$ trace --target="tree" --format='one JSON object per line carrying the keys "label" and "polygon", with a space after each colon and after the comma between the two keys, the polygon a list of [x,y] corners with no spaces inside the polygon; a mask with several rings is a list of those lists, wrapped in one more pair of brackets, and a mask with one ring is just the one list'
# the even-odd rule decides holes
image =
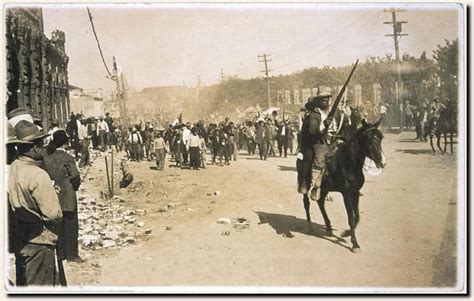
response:
{"label": "tree", "polygon": [[459,52],[458,45],[458,39],[456,39],[451,42],[445,39],[445,46],[438,45],[437,49],[433,51],[433,56],[437,63],[437,69],[436,71],[439,88],[439,95],[441,99],[448,98],[452,101],[456,103],[458,102],[458,72],[459,68],[458,61]]}

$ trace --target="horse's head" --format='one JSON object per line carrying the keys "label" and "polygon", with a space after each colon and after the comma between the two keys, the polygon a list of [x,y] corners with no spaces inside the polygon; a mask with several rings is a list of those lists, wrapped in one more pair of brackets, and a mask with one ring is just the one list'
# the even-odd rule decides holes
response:
{"label": "horse's head", "polygon": [[362,126],[357,131],[355,135],[358,137],[359,142],[363,155],[374,161],[374,162],[379,169],[385,167],[386,163],[382,148],[382,144],[383,136],[381,132],[378,128],[381,121],[381,119],[374,124],[367,123],[364,118],[362,121]]}

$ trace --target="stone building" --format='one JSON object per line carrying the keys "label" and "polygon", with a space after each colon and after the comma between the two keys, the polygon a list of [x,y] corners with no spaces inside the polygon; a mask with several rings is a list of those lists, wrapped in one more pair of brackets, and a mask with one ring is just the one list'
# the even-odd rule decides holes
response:
{"label": "stone building", "polygon": [[21,106],[29,107],[34,117],[41,119],[44,128],[48,128],[54,122],[58,122],[61,126],[65,126],[70,110],[68,83],[68,63],[69,59],[65,52],[65,44],[66,40],[64,32],[57,30],[52,32],[50,40],[44,34],[43,16],[41,8],[30,8],[12,7],[6,9],[6,65],[7,97],[6,112]]}

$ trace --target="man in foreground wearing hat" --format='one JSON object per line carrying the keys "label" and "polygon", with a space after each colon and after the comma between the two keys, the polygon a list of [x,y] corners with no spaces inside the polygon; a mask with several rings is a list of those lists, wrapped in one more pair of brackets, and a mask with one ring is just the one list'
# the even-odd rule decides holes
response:
{"label": "man in foreground wearing hat", "polygon": [[78,245],[78,233],[79,229],[76,191],[78,190],[81,183],[79,171],[78,171],[73,157],[64,150],[68,147],[68,136],[64,130],[59,130],[54,133],[52,142],[53,146],[52,153],[45,157],[44,162],[44,166],[51,179],[60,189],[59,196],[59,200],[63,216],[63,220],[58,226],[58,256],[59,260],[65,260],[76,262],[84,262],[79,256]]}
{"label": "man in foreground wearing hat", "polygon": [[15,126],[15,132],[16,138],[9,141],[8,144],[15,144],[19,157],[11,164],[8,185],[9,202],[18,226],[18,237],[19,245],[15,252],[16,260],[17,286],[45,285],[52,286],[60,283],[55,262],[55,251],[57,240],[55,226],[62,221],[62,213],[57,194],[48,174],[40,166],[43,156],[43,138],[48,135],[41,133],[35,124],[25,120],[21,120]]}
{"label": "man in foreground wearing hat", "polygon": [[322,172],[325,165],[326,154],[329,150],[325,135],[329,126],[332,122],[332,118],[327,118],[329,107],[329,100],[332,96],[328,93],[322,93],[309,99],[305,106],[307,113],[303,121],[301,133],[301,150],[297,157],[298,159],[297,165],[298,173],[298,192],[305,194],[309,193],[312,200],[318,200],[320,192],[319,189],[322,179]]}

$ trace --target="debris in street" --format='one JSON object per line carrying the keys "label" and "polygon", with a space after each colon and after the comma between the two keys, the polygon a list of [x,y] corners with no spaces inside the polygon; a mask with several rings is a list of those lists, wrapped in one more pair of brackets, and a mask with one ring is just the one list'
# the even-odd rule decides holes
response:
{"label": "debris in street", "polygon": [[136,225],[139,227],[142,227],[146,224],[143,222],[138,222]]}
{"label": "debris in street", "polygon": [[150,229],[146,229],[144,233],[147,234],[145,235],[151,234],[152,230]]}
{"label": "debris in street", "polygon": [[243,218],[236,218],[233,223],[233,225],[234,229],[239,230],[241,230],[249,228],[249,221],[247,219]]}
{"label": "debris in street", "polygon": [[166,226],[165,230],[169,230],[168,231],[172,229],[172,227],[170,226]]}
{"label": "debris in street", "polygon": [[222,231],[221,234],[223,236],[229,236],[230,235],[230,231]]}
{"label": "debris in street", "polygon": [[229,218],[219,218],[217,221],[218,224],[231,224],[231,219]]}
{"label": "debris in street", "polygon": [[220,196],[221,192],[219,191],[215,191],[214,194],[214,196]]}

